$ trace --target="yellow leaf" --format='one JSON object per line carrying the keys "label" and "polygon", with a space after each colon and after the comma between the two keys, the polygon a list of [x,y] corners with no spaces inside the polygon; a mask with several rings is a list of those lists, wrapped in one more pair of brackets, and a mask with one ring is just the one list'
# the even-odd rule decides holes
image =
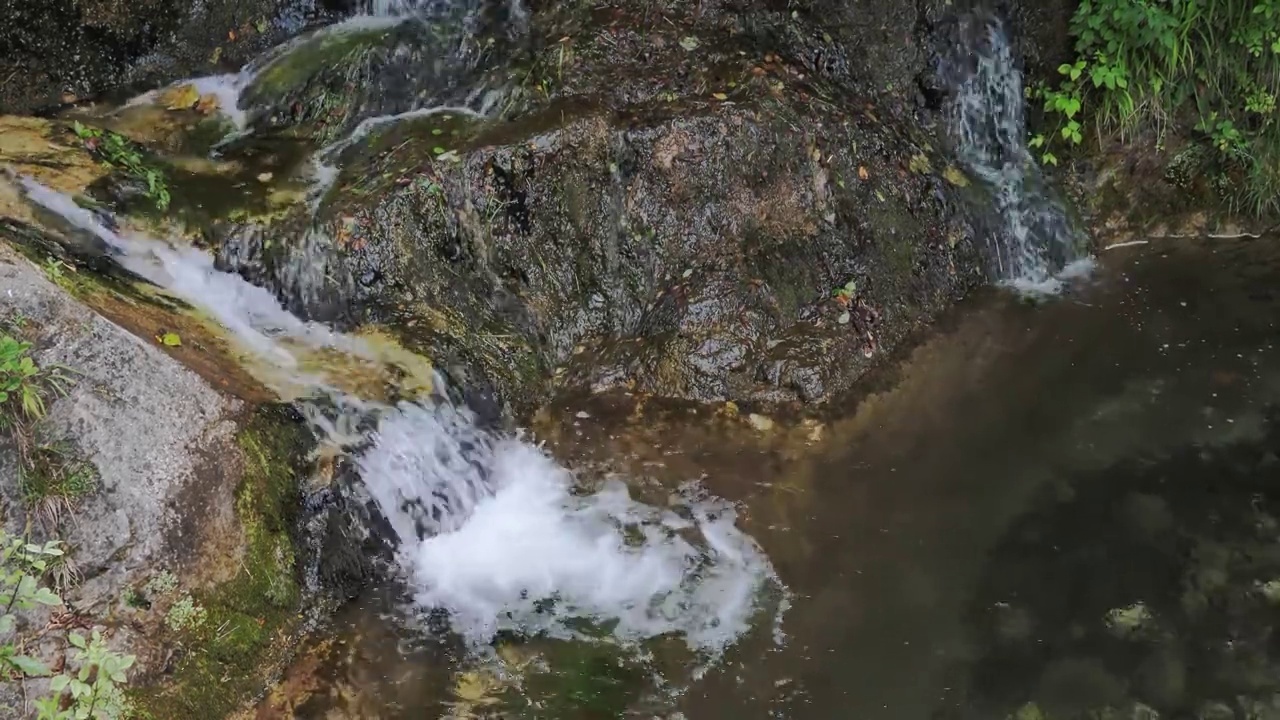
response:
{"label": "yellow leaf", "polygon": [[949,166],[943,170],[943,177],[954,186],[961,187],[967,187],[970,183],[965,174],[954,166]]}
{"label": "yellow leaf", "polygon": [[182,343],[179,335],[175,333],[170,332],[162,335],[159,339],[162,344],[168,347],[180,347]]}
{"label": "yellow leaf", "polygon": [[859,178],[864,181],[869,178],[869,173],[865,166],[859,166],[857,173]]}
{"label": "yellow leaf", "polygon": [[209,115],[218,109],[220,104],[216,94],[210,93],[200,97],[194,106],[196,111],[204,115]]}
{"label": "yellow leaf", "polygon": [[723,101],[728,99],[725,93],[716,92],[718,93],[713,93],[712,98]]}
{"label": "yellow leaf", "polygon": [[186,84],[172,89],[164,94],[162,98],[166,108],[170,110],[183,110],[188,109],[195,105],[200,99],[199,93],[196,87],[192,84]]}

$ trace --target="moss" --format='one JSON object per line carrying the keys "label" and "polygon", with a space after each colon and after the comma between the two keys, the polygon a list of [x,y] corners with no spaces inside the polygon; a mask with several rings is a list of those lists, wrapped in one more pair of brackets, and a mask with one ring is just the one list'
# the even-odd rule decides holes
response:
{"label": "moss", "polygon": [[526,701],[532,699],[535,707],[540,709],[538,716],[562,719],[622,717],[645,685],[646,669],[625,658],[615,646],[588,643],[565,643],[547,648],[547,668],[524,677],[522,688]]}
{"label": "moss", "polygon": [[338,33],[323,34],[305,42],[268,65],[253,83],[252,94],[260,96],[280,96],[295,90],[309,79],[313,73],[322,68],[341,67],[348,57],[367,48],[379,45],[391,30],[384,28]]}
{"label": "moss", "polygon": [[300,621],[301,595],[293,536],[300,491],[297,482],[309,442],[306,432],[284,415],[284,410],[275,407],[259,411],[237,437],[244,457],[244,474],[236,493],[236,511],[242,527],[244,547],[241,571],[231,580],[194,594],[197,603],[207,611],[207,619],[198,627],[176,635],[186,651],[169,681],[135,692],[135,703],[156,717],[218,718],[227,716],[264,687],[275,667],[287,658]]}

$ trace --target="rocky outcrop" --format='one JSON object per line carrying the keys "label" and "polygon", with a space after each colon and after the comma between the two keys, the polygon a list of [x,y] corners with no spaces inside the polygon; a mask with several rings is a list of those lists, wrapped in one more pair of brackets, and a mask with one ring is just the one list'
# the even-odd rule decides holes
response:
{"label": "rocky outcrop", "polygon": [[[278,223],[231,226],[220,239],[222,264],[278,290],[296,311],[344,325],[380,324],[393,328],[405,343],[461,375],[462,384],[489,389],[519,413],[544,401],[554,390],[621,388],[694,400],[823,401],[848,390],[873,361],[983,279],[975,229],[981,197],[947,158],[915,79],[929,70],[926,19],[935,10],[866,4],[865,14],[832,10],[832,33],[846,33],[869,50],[897,40],[890,26],[913,38],[900,63],[846,62],[848,47],[817,26],[826,11],[817,5],[790,11],[728,3],[660,10],[636,2],[605,13],[585,13],[569,5],[535,8],[524,61],[491,120],[445,111],[372,127],[335,159],[344,168],[315,214],[305,206]],[[337,53],[338,64],[294,74],[295,91],[276,93],[297,118],[330,118],[346,129],[382,111],[360,105],[375,92],[356,88],[348,105],[336,91],[308,106],[305,91],[326,78],[358,77],[374,86],[387,81],[368,61],[385,54],[366,49]],[[392,34],[380,40],[398,46],[405,38]],[[257,116],[284,118],[285,109]]]}
{"label": "rocky outcrop", "polygon": [[[34,643],[53,667],[66,650],[67,627],[104,627],[114,649],[139,656],[131,678],[135,705],[160,717],[219,717],[260,689],[273,662],[284,658],[302,600],[294,537],[300,479],[305,478],[309,431],[282,411],[261,409],[228,391],[245,387],[240,377],[210,383],[211,365],[197,373],[180,362],[184,347],[164,345],[158,335],[135,335],[88,308],[80,298],[98,294],[99,302],[131,305],[145,319],[147,299],[122,292],[112,281],[78,277],[75,266],[42,257],[40,268],[0,241],[0,330],[32,345],[31,358],[60,376],[64,394],[47,394],[48,414],[29,428],[21,460],[11,432],[0,433],[0,520],[10,533],[64,541],[70,561],[52,577],[64,587],[65,608],[55,608],[56,622],[41,614],[25,617],[17,637]],[[0,238],[29,251],[40,230],[6,219]],[[15,683],[0,684],[0,707],[6,717],[25,717]],[[174,609],[189,602],[196,619],[178,621]],[[198,358],[203,338],[195,332],[186,339]],[[29,697],[39,696],[41,681],[27,682]]]}

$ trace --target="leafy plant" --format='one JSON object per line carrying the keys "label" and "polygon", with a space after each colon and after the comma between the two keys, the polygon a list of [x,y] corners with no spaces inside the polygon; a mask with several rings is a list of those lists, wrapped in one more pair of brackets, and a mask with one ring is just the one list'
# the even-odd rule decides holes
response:
{"label": "leafy plant", "polygon": [[39,586],[39,579],[48,567],[49,560],[64,554],[57,541],[40,544],[29,543],[0,530],[0,622],[0,677],[13,675],[26,676],[47,676],[50,671],[42,662],[20,652],[13,639],[16,623],[16,612],[33,609],[41,605],[56,606],[63,604],[61,599],[48,588]]}
{"label": "leafy plant", "polygon": [[73,126],[74,133],[83,141],[86,148],[106,165],[121,170],[144,185],[144,196],[152,200],[157,208],[162,211],[166,210],[172,201],[165,177],[161,170],[146,164],[141,153],[135,145],[122,135],[107,130],[85,126],[77,121]]}
{"label": "leafy plant", "polygon": [[186,595],[172,605],[166,615],[165,620],[166,624],[172,631],[179,632],[199,629],[207,619],[207,612],[205,608],[196,603],[190,595]]}
{"label": "leafy plant", "polygon": [[172,592],[177,588],[178,580],[174,574],[166,570],[158,573],[147,581],[143,589],[147,596],[153,598],[164,596]]}
{"label": "leafy plant", "polygon": [[88,641],[80,633],[70,633],[67,640],[73,648],[68,661],[78,669],[74,672],[57,675],[50,682],[51,695],[36,702],[38,720],[121,720],[130,716],[130,705],[121,687],[127,682],[126,671],[135,663],[135,656],[116,653],[109,648],[100,632],[95,629]]}
{"label": "leafy plant", "polygon": [[20,421],[37,419],[45,413],[44,388],[40,380],[42,374],[29,353],[32,344],[19,341],[8,335],[2,335],[0,339],[0,430],[15,425]]}
{"label": "leafy plant", "polygon": [[[127,681],[127,671],[135,661],[134,656],[117,653],[109,648],[100,632],[95,630],[89,640],[77,633],[69,633],[67,640],[71,647],[65,671],[50,678],[50,694],[35,701],[38,720],[122,720],[130,715],[129,704],[121,689]],[[39,578],[67,558],[59,542],[31,543],[0,530],[0,673],[0,679],[51,676],[51,669],[38,659],[20,652],[16,631],[16,612],[33,609],[39,606],[61,606],[62,599],[49,588],[40,586]]]}
{"label": "leafy plant", "polygon": [[1041,101],[1051,125],[1031,139],[1046,164],[1057,164],[1054,146],[1079,144],[1083,139],[1081,123],[1086,115],[1100,131],[1116,131],[1124,135],[1153,130],[1159,144],[1170,127],[1183,127],[1198,133],[1217,151],[1224,171],[1238,170],[1244,181],[1233,200],[1259,212],[1280,208],[1280,125],[1275,102],[1280,93],[1280,0],[1081,0],[1071,22],[1076,58],[1058,68],[1058,82],[1033,89],[1030,94]]}

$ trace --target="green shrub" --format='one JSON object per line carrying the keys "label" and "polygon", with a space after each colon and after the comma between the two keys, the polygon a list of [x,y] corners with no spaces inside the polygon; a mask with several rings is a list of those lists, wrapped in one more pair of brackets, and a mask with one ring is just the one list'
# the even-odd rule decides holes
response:
{"label": "green shrub", "polygon": [[1230,201],[1259,213],[1280,209],[1280,129],[1276,105],[1280,90],[1280,0],[1082,0],[1070,22],[1076,58],[1058,68],[1060,79],[1056,86],[1041,85],[1031,91],[1057,125],[1032,138],[1032,146],[1040,149],[1043,162],[1057,164],[1052,147],[1082,143],[1082,122],[1093,122],[1100,131],[1117,131],[1128,137],[1139,131],[1154,131],[1160,140],[1170,128],[1191,130],[1215,149],[1224,172],[1240,176]]}
{"label": "green shrub", "polygon": [[0,339],[0,430],[15,427],[22,421],[36,419],[44,414],[44,387],[40,381],[41,371],[35,364],[29,353],[31,345],[4,334]]}
{"label": "green shrub", "polygon": [[61,598],[49,588],[41,586],[40,580],[65,554],[57,541],[34,545],[0,530],[0,682],[19,682],[28,677],[51,677],[48,696],[34,700],[38,720],[122,720],[133,714],[122,690],[135,657],[113,652],[96,629],[89,639],[74,631],[65,638],[71,647],[64,670],[56,675],[43,662],[20,651],[21,640],[17,632],[15,612],[32,609],[40,605],[57,606],[62,604]]}

